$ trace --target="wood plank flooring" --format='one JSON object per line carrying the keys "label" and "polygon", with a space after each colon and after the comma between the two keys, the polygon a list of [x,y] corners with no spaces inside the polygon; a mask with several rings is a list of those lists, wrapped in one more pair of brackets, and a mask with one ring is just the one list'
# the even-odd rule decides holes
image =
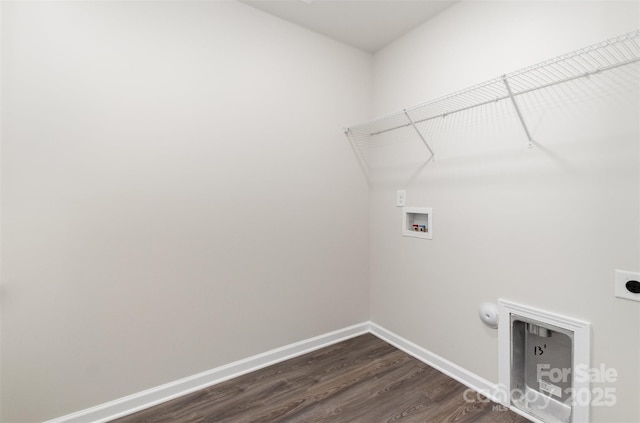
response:
{"label": "wood plank flooring", "polygon": [[527,423],[526,419],[491,403],[478,401],[470,402],[465,400],[464,394],[466,387],[372,335],[366,334],[274,365],[116,420],[111,423],[265,423],[269,422],[340,423],[407,423],[411,422],[448,423]]}

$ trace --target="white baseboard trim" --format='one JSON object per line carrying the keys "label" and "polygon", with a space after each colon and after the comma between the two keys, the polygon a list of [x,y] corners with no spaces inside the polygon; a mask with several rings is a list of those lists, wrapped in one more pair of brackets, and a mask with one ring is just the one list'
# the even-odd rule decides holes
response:
{"label": "white baseboard trim", "polygon": [[436,369],[477,392],[481,393],[492,400],[498,402],[496,394],[497,384],[491,382],[434,353],[372,322],[370,324],[370,332],[381,339],[428,365]]}
{"label": "white baseboard trim", "polygon": [[45,423],[104,423],[117,418],[125,416],[216,384],[289,359],[369,332],[370,324],[365,322],[295,343],[222,366],[188,377],[134,394],[103,404],[44,422]]}
{"label": "white baseboard trim", "polygon": [[43,422],[47,423],[105,423],[114,419],[128,415],[199,390],[251,372],[366,333],[370,333],[421,361],[431,366],[461,383],[497,402],[496,395],[497,385],[415,344],[372,322],[365,322],[282,347],[169,383],[71,414]]}

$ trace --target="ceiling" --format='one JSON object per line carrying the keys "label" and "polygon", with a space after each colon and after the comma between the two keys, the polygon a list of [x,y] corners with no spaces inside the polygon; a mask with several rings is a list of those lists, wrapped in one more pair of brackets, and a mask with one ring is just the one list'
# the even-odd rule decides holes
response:
{"label": "ceiling", "polygon": [[243,3],[365,51],[374,53],[450,6],[459,0],[239,0]]}

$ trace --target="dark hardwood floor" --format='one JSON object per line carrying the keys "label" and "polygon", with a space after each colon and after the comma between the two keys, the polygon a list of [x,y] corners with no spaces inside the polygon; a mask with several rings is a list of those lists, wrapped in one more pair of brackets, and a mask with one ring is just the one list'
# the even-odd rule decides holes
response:
{"label": "dark hardwood floor", "polygon": [[527,423],[527,420],[490,402],[466,400],[464,394],[466,387],[370,334],[357,337],[213,386],[140,412],[113,421],[113,423],[187,423],[304,422],[371,423],[394,422],[464,423]]}

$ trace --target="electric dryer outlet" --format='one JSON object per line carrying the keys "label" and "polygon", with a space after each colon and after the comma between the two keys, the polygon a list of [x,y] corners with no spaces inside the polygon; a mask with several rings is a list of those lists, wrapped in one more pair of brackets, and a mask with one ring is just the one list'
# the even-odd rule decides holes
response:
{"label": "electric dryer outlet", "polygon": [[640,273],[620,270],[615,270],[615,297],[640,302]]}

